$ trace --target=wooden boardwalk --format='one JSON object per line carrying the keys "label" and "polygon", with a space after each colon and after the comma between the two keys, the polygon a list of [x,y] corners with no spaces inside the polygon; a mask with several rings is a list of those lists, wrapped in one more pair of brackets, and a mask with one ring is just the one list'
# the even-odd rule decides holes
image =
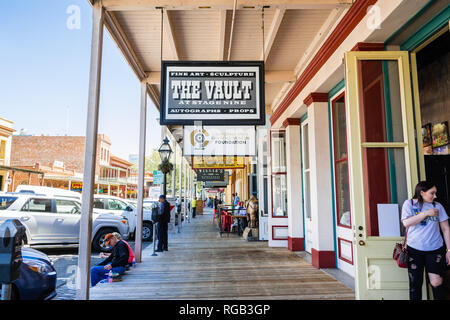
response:
{"label": "wooden boardwalk", "polygon": [[354,292],[322,271],[315,268],[305,260],[285,248],[269,248],[266,242],[248,242],[234,234],[220,236],[216,226],[212,222],[212,215],[207,214],[198,216],[189,223],[184,223],[181,233],[169,232],[169,250],[152,258],[152,245],[143,250],[143,261],[123,276],[123,281],[110,284],[99,284],[91,289],[90,300],[114,300],[131,299],[135,300],[176,299],[308,299],[354,299]]}

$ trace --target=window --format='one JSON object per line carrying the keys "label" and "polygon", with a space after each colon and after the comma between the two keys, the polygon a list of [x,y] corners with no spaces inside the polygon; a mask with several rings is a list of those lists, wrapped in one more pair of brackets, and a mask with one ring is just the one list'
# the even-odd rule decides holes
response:
{"label": "window", "polygon": [[48,212],[48,213],[52,212],[51,205],[51,199],[29,199],[22,209],[22,211],[37,212]]}
{"label": "window", "polygon": [[273,216],[282,217],[287,215],[287,195],[286,178],[286,174],[280,174],[272,176],[273,186]]}
{"label": "window", "polygon": [[349,184],[348,167],[347,142],[346,131],[345,101],[344,92],[332,102],[333,129],[334,145],[334,156],[336,205],[337,215],[337,222],[339,226],[347,227],[351,227],[350,204]]}
{"label": "window", "polygon": [[105,206],[103,200],[99,199],[94,199],[94,203],[93,205],[95,209],[105,209]]}
{"label": "window", "polygon": [[124,210],[128,207],[127,206],[124,202],[116,200],[109,199],[108,202],[108,206],[110,210]]}
{"label": "window", "polygon": [[68,200],[56,200],[56,209],[57,213],[68,214],[81,214],[81,207],[77,202]]}
{"label": "window", "polygon": [[5,210],[9,208],[15,201],[18,198],[16,197],[11,197],[3,196],[1,197],[0,198],[0,210]]}
{"label": "window", "polygon": [[270,131],[271,151],[271,168],[272,176],[271,174],[272,184],[272,215],[275,217],[287,217],[287,192],[286,169],[285,140],[285,131]]}
{"label": "window", "polygon": [[0,160],[5,160],[6,156],[6,142],[5,140],[1,140],[0,145]]}

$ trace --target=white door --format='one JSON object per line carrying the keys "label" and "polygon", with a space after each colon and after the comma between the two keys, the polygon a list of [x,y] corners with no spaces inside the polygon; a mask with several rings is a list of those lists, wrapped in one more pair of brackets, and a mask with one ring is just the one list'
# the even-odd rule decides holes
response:
{"label": "white door", "polygon": [[32,242],[37,242],[43,244],[55,243],[58,235],[58,230],[54,228],[57,218],[54,212],[52,212],[52,200],[48,199],[30,198],[22,209],[22,216],[20,220],[29,227],[32,239]]}
{"label": "white door", "polygon": [[269,240],[268,223],[269,209],[268,204],[269,200],[268,169],[268,141],[267,137],[268,133],[268,129],[262,128],[257,131],[258,137],[258,164],[258,192],[259,214],[259,240]]}
{"label": "white door", "polygon": [[382,52],[349,52],[345,53],[346,79],[346,108],[349,166],[350,196],[350,208],[353,227],[355,248],[355,291],[357,299],[409,299],[408,271],[398,267],[392,257],[394,244],[401,241],[404,230],[400,222],[401,208],[404,201],[412,197],[414,187],[418,181],[416,150],[414,134],[413,106],[411,90],[409,60],[408,52],[380,51]]}
{"label": "white door", "polygon": [[55,222],[54,228],[57,232],[57,237],[60,242],[65,243],[77,243],[79,239],[80,226],[81,210],[81,206],[78,202],[70,200],[62,200],[59,199],[55,200],[56,205]]}
{"label": "white door", "polygon": [[302,170],[303,210],[303,215],[305,231],[305,252],[311,253],[313,237],[312,235],[313,225],[311,211],[310,180],[310,176],[309,137],[309,132],[308,121],[306,120],[301,123],[302,163]]}

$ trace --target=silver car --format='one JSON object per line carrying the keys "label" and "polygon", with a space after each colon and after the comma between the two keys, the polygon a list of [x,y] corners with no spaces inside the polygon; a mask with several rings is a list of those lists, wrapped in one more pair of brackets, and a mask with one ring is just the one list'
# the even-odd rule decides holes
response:
{"label": "silver car", "polygon": [[[0,223],[5,220],[13,218],[18,219],[26,226],[26,244],[33,246],[50,246],[54,247],[76,245],[79,243],[80,224],[81,212],[81,203],[77,200],[64,197],[56,197],[40,195],[13,193],[4,193],[0,195]],[[129,238],[129,226],[126,218],[106,213],[98,213],[94,208],[92,227],[92,246],[95,251],[108,251],[111,249],[104,246],[104,236],[109,233],[114,232],[119,232],[125,240]]]}

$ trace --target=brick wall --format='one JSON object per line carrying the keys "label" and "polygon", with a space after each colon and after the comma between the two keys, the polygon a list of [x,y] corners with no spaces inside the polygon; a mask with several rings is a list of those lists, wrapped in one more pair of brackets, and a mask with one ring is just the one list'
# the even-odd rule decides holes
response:
{"label": "brick wall", "polygon": [[[38,163],[43,166],[51,166],[55,160],[63,162],[64,166],[66,170],[74,170],[77,172],[83,172],[84,167],[85,137],[81,136],[12,136],[11,161],[11,166],[16,167],[31,167]],[[104,135],[98,135],[97,148],[97,155],[96,174],[99,173],[100,145],[110,146],[110,141],[108,137]]]}

